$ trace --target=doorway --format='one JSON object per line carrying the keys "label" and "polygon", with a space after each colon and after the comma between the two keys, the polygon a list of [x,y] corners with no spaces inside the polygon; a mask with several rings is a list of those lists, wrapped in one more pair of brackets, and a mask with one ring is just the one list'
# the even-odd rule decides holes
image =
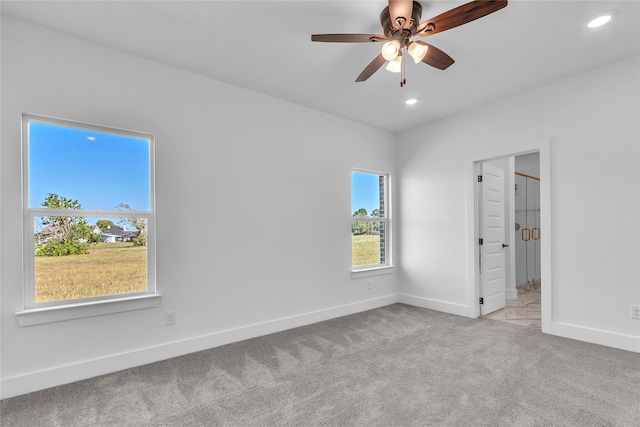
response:
{"label": "doorway", "polygon": [[533,153],[515,157],[515,183],[514,187],[515,197],[514,213],[515,217],[515,253],[516,287],[539,283],[541,279],[541,240],[542,232],[540,224],[540,180],[539,153]]}
{"label": "doorway", "polygon": [[[468,174],[469,252],[469,312],[472,317],[496,318],[501,316],[482,304],[489,288],[492,300],[492,308],[496,307],[496,292],[488,287],[482,273],[483,253],[483,225],[481,205],[483,197],[481,183],[477,182],[485,163],[502,165],[505,172],[505,206],[504,225],[506,230],[503,240],[504,289],[500,298],[504,298],[504,306],[498,310],[513,311],[512,315],[501,315],[505,320],[517,320],[513,323],[530,324],[541,328],[543,332],[550,332],[552,313],[552,296],[551,265],[550,190],[550,148],[549,139],[473,155],[467,170]],[[527,203],[525,207],[516,209],[516,198]],[[523,177],[527,174],[538,179]],[[535,165],[523,168],[522,164]]]}
{"label": "doorway", "polygon": [[[512,192],[514,196],[506,198],[504,227],[513,222],[514,244],[509,250],[505,250],[504,258],[513,258],[513,260],[505,260],[505,265],[510,263],[515,266],[515,272],[504,285],[505,297],[501,304],[488,305],[485,298],[481,307],[481,314],[484,318],[533,327],[541,330],[541,238],[542,232],[540,222],[540,181],[539,152],[517,156],[513,156],[502,162],[506,173],[513,173],[513,186],[507,178],[503,181],[507,192]],[[485,287],[487,281],[483,270],[480,271],[482,297],[488,293]],[[483,185],[479,192],[483,197],[488,188]],[[485,221],[485,216],[481,212],[479,218],[481,224]],[[499,160],[491,162],[497,167],[501,164]],[[481,263],[485,251],[481,250]],[[484,232],[485,227],[481,225],[480,229]],[[478,207],[482,212],[482,206]]]}

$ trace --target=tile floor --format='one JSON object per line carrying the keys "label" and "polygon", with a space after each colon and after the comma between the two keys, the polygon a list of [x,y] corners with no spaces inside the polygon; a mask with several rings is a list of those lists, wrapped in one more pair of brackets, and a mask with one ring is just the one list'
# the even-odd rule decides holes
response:
{"label": "tile floor", "polygon": [[518,293],[517,299],[507,299],[505,308],[483,316],[482,317],[488,319],[523,325],[531,327],[541,328],[541,291],[540,280],[529,284],[523,285],[517,287]]}

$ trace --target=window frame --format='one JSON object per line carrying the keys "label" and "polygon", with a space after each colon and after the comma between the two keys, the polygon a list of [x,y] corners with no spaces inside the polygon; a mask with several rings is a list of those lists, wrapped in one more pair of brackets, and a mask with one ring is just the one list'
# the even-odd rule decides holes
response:
{"label": "window frame", "polygon": [[[23,310],[15,314],[22,326],[110,313],[157,306],[161,295],[157,293],[155,270],[156,266],[155,200],[155,138],[153,134],[39,115],[22,113],[22,148],[23,246]],[[34,207],[29,206],[30,186],[29,178],[30,146],[29,124],[33,122],[103,133],[146,140],[149,144],[149,172],[150,190],[149,211],[121,211],[116,209],[104,210],[72,209],[57,209]],[[85,298],[43,302],[35,302],[35,218],[49,216],[67,216],[87,218],[145,218],[147,222],[147,291],[124,293]]]}
{"label": "window frame", "polygon": [[366,277],[384,274],[389,274],[394,272],[392,244],[392,211],[391,176],[389,173],[357,168],[352,168],[351,173],[351,185],[352,189],[351,200],[353,200],[353,172],[373,175],[384,178],[383,209],[383,216],[379,217],[353,217],[353,206],[351,206],[351,213],[350,217],[351,221],[351,237],[353,240],[353,224],[356,222],[383,222],[385,231],[384,254],[385,263],[356,266],[353,265],[353,254],[351,258],[351,266],[352,278]]}

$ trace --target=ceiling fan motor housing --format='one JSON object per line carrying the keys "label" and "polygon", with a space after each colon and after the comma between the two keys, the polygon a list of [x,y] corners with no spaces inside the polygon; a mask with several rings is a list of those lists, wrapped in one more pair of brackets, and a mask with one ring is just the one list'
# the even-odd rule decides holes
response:
{"label": "ceiling fan motor housing", "polygon": [[[384,34],[389,38],[396,38],[393,36],[398,33],[402,34],[403,32],[407,31],[411,34],[415,33],[418,25],[419,25],[422,14],[422,8],[421,4],[416,1],[413,1],[412,15],[410,19],[411,19],[409,30],[402,30],[394,27],[392,23],[389,8],[388,6],[384,8],[380,15],[380,19]],[[402,23],[398,26],[402,27]]]}

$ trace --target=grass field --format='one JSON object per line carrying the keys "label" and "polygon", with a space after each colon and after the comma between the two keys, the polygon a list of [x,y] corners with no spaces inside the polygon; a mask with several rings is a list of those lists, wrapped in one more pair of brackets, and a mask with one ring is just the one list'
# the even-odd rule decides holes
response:
{"label": "grass field", "polygon": [[352,266],[358,266],[380,264],[380,235],[352,235]]}
{"label": "grass field", "polygon": [[126,243],[100,243],[90,248],[90,254],[53,257],[47,257],[41,256],[35,257],[35,302],[55,301],[143,291],[147,290],[147,247],[133,247],[131,243]]}

